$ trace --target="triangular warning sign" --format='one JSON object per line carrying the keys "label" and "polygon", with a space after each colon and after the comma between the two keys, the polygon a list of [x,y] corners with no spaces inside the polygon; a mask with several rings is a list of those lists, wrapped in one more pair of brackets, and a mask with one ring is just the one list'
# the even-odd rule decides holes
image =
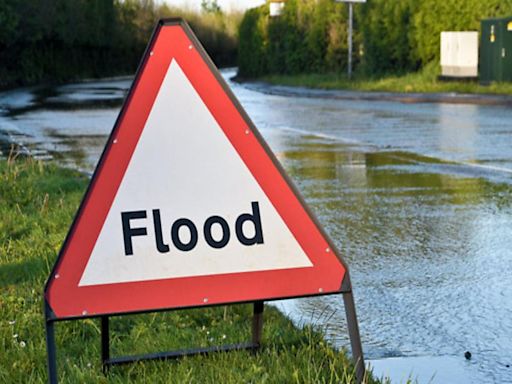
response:
{"label": "triangular warning sign", "polygon": [[288,179],[259,134],[186,24],[180,21],[160,22],[155,32],[75,220],[48,281],[45,293],[48,304],[56,318],[91,316],[303,296],[340,292],[346,276],[346,267]]}

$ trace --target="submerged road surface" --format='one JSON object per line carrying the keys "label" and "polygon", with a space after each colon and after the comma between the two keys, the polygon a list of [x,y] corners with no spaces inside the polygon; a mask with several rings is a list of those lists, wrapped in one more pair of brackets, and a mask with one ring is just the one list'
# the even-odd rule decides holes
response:
{"label": "submerged road surface", "polygon": [[[512,383],[512,181],[512,108],[508,106],[426,103],[407,104],[395,101],[370,101],[271,95],[256,91],[249,86],[230,83],[233,90],[350,265],[365,354],[378,374],[389,374],[398,382],[408,377],[418,378],[420,383]],[[67,165],[92,172],[113,125],[130,80],[122,79],[69,85],[55,88],[23,89],[0,93],[0,149],[6,156],[12,141],[40,158],[54,158]],[[322,328],[337,346],[349,346],[341,297],[329,297],[288,301],[277,304],[298,323],[312,323]],[[464,358],[465,350],[472,353],[471,361]],[[223,73],[228,78],[235,73],[228,70]]]}

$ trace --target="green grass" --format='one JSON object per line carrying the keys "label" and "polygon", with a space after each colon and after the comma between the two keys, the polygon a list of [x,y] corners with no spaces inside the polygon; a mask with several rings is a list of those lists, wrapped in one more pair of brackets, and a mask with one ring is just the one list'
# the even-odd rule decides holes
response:
{"label": "green grass", "polygon": [[[73,171],[28,159],[14,160],[0,160],[0,383],[38,383],[46,381],[46,353],[43,314],[43,287],[88,182],[86,177]],[[56,323],[59,376],[62,382],[75,383],[123,383],[130,382],[155,383],[354,383],[353,369],[344,351],[335,351],[323,338],[320,332],[309,327],[298,329],[285,317],[274,308],[267,306],[265,311],[264,346],[259,353],[241,352],[220,353],[204,357],[186,358],[180,361],[146,362],[112,368],[106,377],[102,374],[100,360],[100,338],[99,321],[95,319]],[[195,310],[116,317],[111,322],[112,356],[240,342],[250,339],[251,305],[239,305]],[[378,383],[369,376],[367,383]]]}
{"label": "green grass", "polygon": [[476,81],[439,81],[437,77],[439,73],[438,65],[430,65],[418,72],[401,75],[391,75],[380,77],[370,77],[356,74],[352,80],[348,80],[346,74],[333,73],[319,74],[277,75],[270,75],[262,77],[262,80],[272,84],[328,89],[338,89],[364,91],[380,91],[393,92],[444,93],[448,92],[486,94],[493,94],[512,95],[512,83],[495,83],[485,86],[481,85]]}

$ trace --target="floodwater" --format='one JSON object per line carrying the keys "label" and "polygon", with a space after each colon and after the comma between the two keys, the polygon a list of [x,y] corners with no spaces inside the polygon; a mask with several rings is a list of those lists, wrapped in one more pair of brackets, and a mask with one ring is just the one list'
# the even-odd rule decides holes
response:
{"label": "floodwater", "polygon": [[[268,95],[232,82],[233,90],[341,252],[350,267],[365,356],[378,375],[387,374],[398,384],[409,377],[418,379],[419,383],[512,383],[512,107],[430,103],[406,104],[394,101],[370,101],[325,99]],[[22,89],[0,93],[0,150],[7,156],[10,142],[41,158],[54,158],[66,165],[90,172],[94,168],[130,83],[130,78],[69,85],[48,89]],[[293,300],[277,303],[295,322],[315,324],[324,330],[337,346],[349,346],[341,297],[329,296],[320,298]],[[471,361],[464,358],[464,351],[471,351]],[[226,77],[233,75],[234,71],[224,71]]]}

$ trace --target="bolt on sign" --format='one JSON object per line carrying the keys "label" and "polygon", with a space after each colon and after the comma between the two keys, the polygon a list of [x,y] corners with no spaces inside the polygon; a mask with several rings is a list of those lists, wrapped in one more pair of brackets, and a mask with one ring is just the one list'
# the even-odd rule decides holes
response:
{"label": "bolt on sign", "polygon": [[[260,344],[263,302],[277,299],[339,293],[344,294],[353,351],[362,378],[364,367],[347,267],[270,150],[186,23],[178,19],[160,21],[155,29],[127,97],[45,288],[49,381],[57,382],[54,325],[55,321],[101,317],[102,339],[102,359],[104,366],[152,357],[163,358],[230,349],[257,348]],[[144,356],[111,358],[109,353],[108,316],[152,311],[178,309],[243,302],[254,302],[253,339],[249,344],[155,354]]]}

